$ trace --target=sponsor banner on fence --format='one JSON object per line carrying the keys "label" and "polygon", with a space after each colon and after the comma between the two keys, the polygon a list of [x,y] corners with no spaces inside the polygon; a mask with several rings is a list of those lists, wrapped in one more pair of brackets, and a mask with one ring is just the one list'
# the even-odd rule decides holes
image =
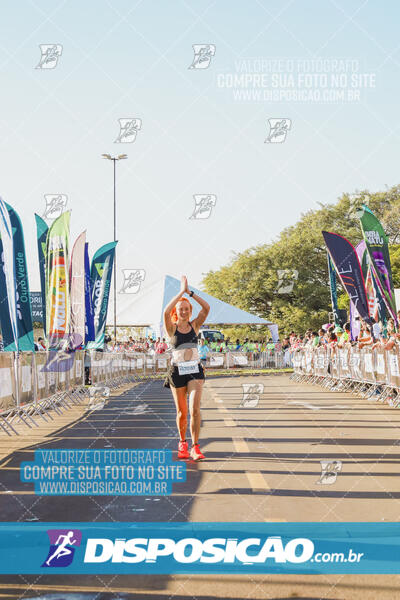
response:
{"label": "sponsor banner on fence", "polygon": [[195,522],[177,523],[166,522],[148,523],[50,523],[35,524],[16,522],[10,523],[4,522],[0,527],[7,544],[0,546],[0,574],[173,574],[265,574],[379,574],[400,573],[400,523],[320,523],[237,523]]}

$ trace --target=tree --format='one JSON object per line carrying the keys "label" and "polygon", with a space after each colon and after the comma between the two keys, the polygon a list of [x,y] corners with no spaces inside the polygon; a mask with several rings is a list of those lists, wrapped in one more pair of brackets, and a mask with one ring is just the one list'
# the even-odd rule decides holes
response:
{"label": "tree", "polygon": [[[321,231],[325,230],[340,233],[355,245],[363,238],[355,210],[364,201],[381,221],[392,243],[391,254],[394,284],[400,286],[400,243],[400,200],[400,185],[374,194],[364,190],[352,196],[344,193],[335,204],[320,204],[320,208],[303,214],[296,224],[283,230],[276,242],[252,247],[239,254],[235,254],[229,264],[216,271],[207,272],[202,282],[206,292],[220,299],[278,324],[281,333],[293,330],[303,332],[310,327],[316,329],[328,320],[328,314],[331,310],[326,249]],[[293,287],[282,285],[282,273],[288,282],[293,281]],[[338,295],[344,294],[338,281]],[[345,297],[341,297],[341,304],[346,305]]]}

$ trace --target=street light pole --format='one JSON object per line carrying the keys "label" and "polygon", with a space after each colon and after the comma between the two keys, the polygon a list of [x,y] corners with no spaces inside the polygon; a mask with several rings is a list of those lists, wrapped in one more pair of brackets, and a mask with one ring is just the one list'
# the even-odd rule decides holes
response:
{"label": "street light pole", "polygon": [[[114,261],[114,342],[116,343],[116,303],[116,279],[117,263],[116,248],[115,246]],[[114,185],[114,243],[116,240],[116,160],[117,159],[113,158],[113,163]]]}
{"label": "street light pole", "polygon": [[[113,161],[113,206],[114,238],[114,242],[116,242],[116,161],[128,158],[126,154],[119,155],[113,158],[110,154],[102,154],[103,158]],[[114,341],[116,344],[116,324],[117,304],[116,281],[116,272],[117,268],[116,253],[116,249],[115,247],[114,262]]]}

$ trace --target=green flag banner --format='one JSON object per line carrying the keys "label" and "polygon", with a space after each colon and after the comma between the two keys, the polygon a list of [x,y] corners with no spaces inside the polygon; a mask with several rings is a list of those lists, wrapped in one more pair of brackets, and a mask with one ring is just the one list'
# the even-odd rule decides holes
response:
{"label": "green flag banner", "polygon": [[35,214],[36,225],[37,229],[37,242],[39,263],[39,267],[41,290],[42,301],[43,311],[43,324],[44,334],[46,338],[46,280],[45,276],[46,256],[46,241],[48,230],[49,229],[46,223],[39,215]]}
{"label": "green flag banner", "polygon": [[116,242],[112,242],[103,246],[97,251],[93,257],[91,267],[91,278],[92,294],[94,317],[95,337],[94,341],[88,342],[87,349],[96,349],[103,348],[104,344],[105,330],[110,289]]}
{"label": "green flag banner", "polygon": [[388,245],[388,239],[381,223],[367,206],[363,205],[361,210],[360,208],[359,214],[360,222],[370,260],[370,263],[373,273],[376,282],[388,309],[397,324],[396,306],[393,285],[391,268]]}
{"label": "green flag banner", "polygon": [[335,268],[330,257],[329,252],[327,252],[328,268],[330,288],[331,298],[332,311],[334,316],[334,321],[336,326],[340,326],[339,318],[337,296],[336,273]]}
{"label": "green flag banner", "polygon": [[66,342],[69,334],[70,314],[69,277],[68,271],[69,237],[70,211],[66,211],[59,216],[53,223],[49,229],[46,240],[46,327],[48,342],[48,348],[54,350],[58,350],[62,348]]}

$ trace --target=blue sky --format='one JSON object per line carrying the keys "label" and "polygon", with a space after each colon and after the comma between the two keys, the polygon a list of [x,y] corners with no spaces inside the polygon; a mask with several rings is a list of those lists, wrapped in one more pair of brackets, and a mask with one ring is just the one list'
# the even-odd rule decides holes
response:
{"label": "blue sky", "polygon": [[[122,286],[121,269],[144,269],[147,277],[132,302],[150,291],[166,275],[188,274],[189,282],[199,288],[203,273],[227,264],[234,252],[274,240],[283,228],[294,223],[302,212],[317,207],[317,203],[334,201],[342,192],[368,188],[373,192],[398,183],[400,41],[398,36],[399,4],[394,1],[337,0],[271,1],[253,0],[179,1],[42,1],[18,3],[4,2],[1,9],[0,68],[0,134],[1,172],[0,195],[19,212],[24,226],[31,290],[39,290],[34,213],[44,214],[44,194],[66,193],[71,211],[71,242],[86,228],[91,254],[102,244],[112,240],[112,164],[101,159],[102,152],[129,154],[118,166],[118,256],[117,285]],[[368,86],[360,89],[360,100],[328,102],[234,98],[234,90],[218,87],[218,76],[237,73],[244,60],[254,66],[259,58],[273,70],[277,60],[294,62],[296,78],[302,60],[355,60],[357,69],[346,76],[368,74]],[[133,143],[116,144],[119,118],[141,118],[142,127]],[[284,143],[266,143],[269,118],[290,118],[292,125]],[[209,219],[189,219],[194,207],[193,194],[216,194],[217,200]],[[40,58],[39,44],[61,44],[63,51],[54,69],[34,69]],[[207,69],[189,69],[193,56],[192,44],[215,44],[215,53]]]}

